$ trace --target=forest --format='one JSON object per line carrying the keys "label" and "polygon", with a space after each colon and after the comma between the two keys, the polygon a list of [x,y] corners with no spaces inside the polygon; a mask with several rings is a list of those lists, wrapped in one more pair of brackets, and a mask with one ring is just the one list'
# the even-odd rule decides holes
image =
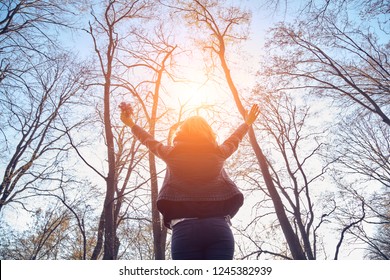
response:
{"label": "forest", "polygon": [[244,194],[246,201],[232,221],[236,260],[344,260],[349,259],[390,260],[390,2],[385,0],[138,0],[1,0],[0,8],[0,260],[170,260],[171,230],[166,228],[155,203],[165,174],[165,164],[143,146],[120,120],[119,103],[130,102],[137,123],[162,143],[170,145],[179,124],[189,116],[200,115],[209,121],[220,143],[241,124],[252,104],[259,104],[260,115],[225,166],[227,172]]}

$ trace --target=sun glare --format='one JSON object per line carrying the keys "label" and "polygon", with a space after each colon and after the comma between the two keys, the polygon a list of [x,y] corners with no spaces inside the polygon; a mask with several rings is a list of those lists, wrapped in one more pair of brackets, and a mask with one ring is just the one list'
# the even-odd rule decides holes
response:
{"label": "sun glare", "polygon": [[[217,74],[208,69],[208,63],[205,63],[205,55],[202,51],[192,50],[190,55],[186,53],[179,54],[175,59],[176,63],[175,81],[168,79],[164,80],[164,87],[168,92],[170,107],[175,109],[178,113],[179,111],[191,114],[200,108],[207,109],[205,108],[211,109],[215,106],[220,106],[223,101],[228,96],[221,96],[225,94],[222,88],[224,85],[224,80],[219,84],[215,75]],[[193,47],[191,44],[189,47]]]}
{"label": "sun glare", "polygon": [[209,81],[205,82],[200,79],[202,75],[200,73],[191,81],[183,83],[176,83],[170,86],[170,95],[172,99],[172,103],[176,110],[187,111],[191,111],[196,110],[210,108],[216,105],[220,105],[221,99],[220,93],[222,89],[218,89],[216,84]]}
{"label": "sun glare", "polygon": [[181,104],[191,107],[197,107],[201,106],[206,103],[210,100],[211,92],[210,88],[208,86],[204,86],[200,87],[195,84],[187,84],[183,85],[178,88],[177,96]]}

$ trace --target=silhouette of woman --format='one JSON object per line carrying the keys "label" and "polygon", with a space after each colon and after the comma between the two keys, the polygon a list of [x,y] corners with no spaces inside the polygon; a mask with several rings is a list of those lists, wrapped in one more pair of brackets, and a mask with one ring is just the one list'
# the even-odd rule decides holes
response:
{"label": "silhouette of woman", "polygon": [[165,226],[172,229],[172,236],[171,251],[173,260],[186,259],[211,259],[216,260],[233,259],[234,249],[234,240],[230,225],[230,219],[236,214],[243,203],[244,198],[237,186],[228,176],[224,168],[224,163],[237,149],[240,142],[260,113],[258,105],[253,105],[244,122],[219,146],[216,141],[216,135],[206,121],[200,116],[190,117],[183,122],[173,141],[173,146],[167,146],[156,140],[147,132],[135,124],[130,113],[122,107],[121,118],[122,122],[130,127],[136,138],[153,153],[164,161],[167,165],[165,178],[157,199],[157,207],[163,216]]}

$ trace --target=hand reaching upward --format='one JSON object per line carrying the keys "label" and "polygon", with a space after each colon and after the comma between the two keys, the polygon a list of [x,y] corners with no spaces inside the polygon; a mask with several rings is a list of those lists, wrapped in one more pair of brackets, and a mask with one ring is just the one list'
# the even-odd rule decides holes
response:
{"label": "hand reaching upward", "polygon": [[121,110],[121,115],[120,117],[123,123],[130,127],[133,127],[135,124],[131,116],[132,116],[133,112],[131,105],[127,103],[123,102],[119,105],[119,107]]}
{"label": "hand reaching upward", "polygon": [[257,118],[260,112],[259,107],[257,104],[254,104],[251,109],[249,113],[249,114],[246,115],[245,120],[246,124],[251,125],[252,125]]}

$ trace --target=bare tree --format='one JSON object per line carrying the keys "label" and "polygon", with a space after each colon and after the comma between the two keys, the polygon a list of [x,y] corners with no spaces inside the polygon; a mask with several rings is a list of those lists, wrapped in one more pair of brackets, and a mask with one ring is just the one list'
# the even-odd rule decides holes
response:
{"label": "bare tree", "polygon": [[[267,93],[262,84],[259,90],[255,90],[254,95],[255,101],[259,91],[263,93],[260,100],[262,115],[259,121],[259,130],[263,133],[262,141],[267,153],[268,164],[272,173],[274,183],[285,202],[284,206],[295,233],[299,238],[307,259],[319,259],[319,253],[322,249],[321,244],[321,227],[327,217],[335,211],[335,206],[326,209],[323,202],[318,198],[320,193],[324,193],[326,189],[321,182],[324,178],[331,162],[327,162],[323,154],[326,149],[326,129],[322,127],[316,127],[310,124],[317,117],[307,105],[296,105],[294,99],[286,93],[277,93],[273,92]],[[276,258],[290,259],[289,255],[281,240],[275,237],[280,227],[274,219],[275,212],[271,210],[269,194],[261,186],[261,180],[254,169],[249,167],[242,177],[251,185],[258,186],[257,189],[250,190],[257,198],[261,198],[261,192],[265,197],[261,199],[252,207],[255,214],[244,229],[240,229],[246,239],[253,243],[254,249],[250,250],[246,249],[242,254],[244,258],[254,255],[258,257],[267,254]]]}
{"label": "bare tree", "polygon": [[346,173],[359,177],[363,177],[367,180],[376,182],[390,190],[390,128],[385,124],[380,122],[380,120],[371,116],[361,117],[356,115],[348,118],[348,120],[342,120],[336,127],[338,131],[334,136],[335,146],[333,157],[338,159],[338,162]]}
{"label": "bare tree", "polygon": [[[290,97],[282,94],[277,101],[270,102],[271,98],[275,98],[275,96],[269,98],[265,105],[263,117],[260,121],[268,134],[273,137],[274,146],[273,153],[279,154],[271,156],[274,163],[268,162],[272,170],[275,184],[286,201],[285,206],[288,212],[292,215],[294,227],[303,245],[305,254],[308,259],[316,259],[317,255],[317,232],[322,222],[320,218],[324,214],[328,215],[330,213],[316,213],[315,208],[317,203],[311,193],[320,191],[315,186],[324,176],[329,163],[322,163],[321,152],[326,146],[324,141],[326,128],[319,130],[313,127],[309,128],[308,122],[309,114],[309,108],[305,107],[297,108]],[[283,167],[278,167],[278,162],[284,162]]]}
{"label": "bare tree", "polygon": [[48,46],[56,45],[56,48],[60,48],[55,37],[54,32],[55,28],[70,27],[70,22],[67,16],[74,15],[71,11],[75,3],[68,2],[64,6],[63,1],[27,0],[6,0],[0,2],[0,82],[6,77],[10,80],[19,80],[22,73],[28,71],[31,57],[42,57],[48,59],[51,55],[51,51],[48,51]]}
{"label": "bare tree", "polygon": [[93,227],[95,219],[95,200],[98,193],[95,187],[89,183],[84,181],[77,182],[73,181],[68,183],[64,181],[59,182],[60,186],[55,190],[40,192],[39,198],[44,198],[45,203],[38,203],[44,207],[49,205],[46,209],[40,208],[34,211],[30,211],[31,216],[31,220],[23,224],[16,228],[2,224],[0,231],[0,237],[1,241],[0,252],[2,259],[71,259],[79,260],[86,259],[91,255],[94,243],[94,232]]}
{"label": "bare tree", "polygon": [[61,212],[61,210],[48,209],[47,211],[37,210],[35,214],[34,224],[27,230],[21,233],[12,233],[6,228],[7,232],[2,232],[2,245],[0,251],[3,259],[30,260],[35,260],[56,259],[59,257],[60,245],[67,237],[67,231],[70,219],[68,211]]}
{"label": "bare tree", "polygon": [[[389,126],[373,116],[366,116],[362,118],[355,115],[346,120],[342,120],[336,128],[339,131],[333,136],[334,140],[334,148],[330,151],[333,158],[337,158],[337,164],[334,168],[334,175],[341,193],[349,195],[347,199],[344,196],[342,200],[348,200],[350,204],[354,203],[358,209],[362,209],[361,214],[356,214],[350,206],[343,208],[347,209],[338,215],[341,223],[344,224],[354,216],[353,220],[357,223],[344,232],[367,247],[368,257],[373,257],[386,258],[386,242],[383,242],[383,238],[387,233],[387,225],[389,221],[387,212],[390,174],[389,169]],[[368,229],[374,227],[377,231],[374,236]],[[352,183],[345,182],[348,178]]]}
{"label": "bare tree", "polygon": [[388,1],[384,0],[344,0],[336,1],[324,0],[326,1],[309,0],[301,1],[300,6],[296,7],[297,3],[286,0],[265,0],[263,3],[264,6],[274,11],[279,11],[286,13],[291,10],[291,8],[299,8],[298,13],[299,16],[310,16],[312,20],[321,20],[324,15],[331,13],[338,15],[350,10],[355,10],[358,12],[354,15],[364,19],[369,19],[374,18],[378,19],[382,30],[388,30],[388,19],[385,17],[381,18],[377,16],[389,14],[390,8]]}
{"label": "bare tree", "polygon": [[[372,236],[365,233],[358,235],[363,237],[364,242],[368,245],[366,251],[366,255],[369,259],[384,260],[390,260],[390,244],[389,240],[390,232],[390,217],[388,209],[389,209],[389,201],[388,196],[386,200],[381,199],[383,208],[381,212],[381,216],[377,226],[375,234]],[[382,194],[380,198],[383,198]]]}
{"label": "bare tree", "polygon": [[[366,228],[380,217],[378,208],[368,194],[362,190],[362,186],[372,186],[367,188],[370,192],[374,192],[376,184],[388,185],[388,140],[388,128],[390,124],[389,113],[389,96],[388,30],[381,14],[389,14],[383,1],[340,1],[338,5],[329,1],[328,5],[316,10],[314,5],[312,14],[302,12],[300,19],[291,24],[281,23],[273,29],[266,45],[267,55],[261,74],[274,84],[277,91],[292,91],[310,94],[304,96],[325,98],[329,96],[332,103],[342,109],[338,117],[343,120],[343,125],[332,131],[337,140],[333,144],[337,151],[331,159],[337,161],[334,171],[337,176],[336,181],[341,194],[349,193],[348,198],[344,197],[338,198],[337,211],[333,211],[333,218],[338,220],[339,227],[337,231],[340,235],[334,258],[339,258],[342,244],[359,240],[363,246],[372,246],[373,237],[368,234]],[[368,18],[348,17],[349,11],[346,7],[353,7],[370,14]],[[343,206],[343,200],[349,201]],[[344,179],[349,177],[350,183]],[[377,123],[381,120],[382,124]]]}
{"label": "bare tree", "polygon": [[331,14],[323,17],[321,21],[302,21],[292,25],[282,24],[272,30],[273,35],[268,42],[268,47],[269,52],[267,61],[270,61],[263,72],[267,77],[279,77],[280,88],[304,88],[322,96],[330,96],[338,104],[344,107],[359,107],[362,114],[374,114],[381,118],[386,124],[390,126],[389,112],[390,96],[389,92],[390,68],[388,60],[389,47],[388,42],[388,37],[379,32],[375,34],[375,29],[365,28],[361,26],[355,27],[345,18],[340,19]]}
{"label": "bare tree", "polygon": [[[1,89],[0,105],[2,110],[1,123],[8,125],[4,128],[1,140],[2,146],[2,153],[11,155],[2,157],[2,164],[5,164],[4,172],[0,185],[0,211],[6,205],[12,203],[24,203],[24,197],[30,194],[39,185],[46,181],[54,181],[58,179],[57,170],[62,160],[60,155],[70,150],[66,140],[66,133],[73,128],[75,124],[66,128],[62,124],[61,115],[68,120],[68,105],[78,94],[84,90],[84,81],[83,68],[79,67],[66,55],[61,55],[54,60],[42,61],[39,65],[31,64],[31,69],[20,77],[22,82],[17,85],[4,83]],[[68,67],[72,64],[73,69]],[[8,137],[13,137],[12,141]]]}
{"label": "bare tree", "polygon": [[69,219],[67,229],[65,229],[67,237],[65,241],[58,244],[60,254],[59,258],[68,259],[74,259],[85,260],[89,258],[92,254],[94,230],[93,229],[93,224],[96,219],[95,215],[96,211],[96,207],[91,205],[97,205],[94,202],[100,194],[95,186],[86,180],[66,182],[65,180],[61,180],[57,189],[48,193],[41,194],[41,196],[52,200],[64,209],[63,211],[66,212]]}
{"label": "bare tree", "polygon": [[[120,253],[119,258],[122,259],[149,260],[156,258],[155,257],[155,253],[153,236],[152,221],[149,219],[133,217],[129,215],[122,223],[122,225],[119,229],[118,235],[122,237],[120,239],[127,242],[123,245],[124,249]],[[149,211],[140,216],[150,216]]]}
{"label": "bare tree", "polygon": [[[9,0],[0,2],[0,73],[1,93],[0,104],[2,112],[0,116],[0,134],[1,152],[7,156],[3,156],[1,164],[5,164],[4,173],[0,183],[0,212],[6,204],[13,202],[24,203],[22,198],[26,190],[42,181],[54,179],[61,152],[67,150],[66,143],[62,142],[64,133],[59,120],[60,114],[64,113],[71,98],[83,90],[84,69],[75,63],[72,70],[69,65],[75,61],[67,54],[61,54],[54,33],[54,28],[68,26],[66,16],[71,14],[72,4],[64,5],[59,1],[20,1]],[[47,165],[43,164],[46,160]]]}

